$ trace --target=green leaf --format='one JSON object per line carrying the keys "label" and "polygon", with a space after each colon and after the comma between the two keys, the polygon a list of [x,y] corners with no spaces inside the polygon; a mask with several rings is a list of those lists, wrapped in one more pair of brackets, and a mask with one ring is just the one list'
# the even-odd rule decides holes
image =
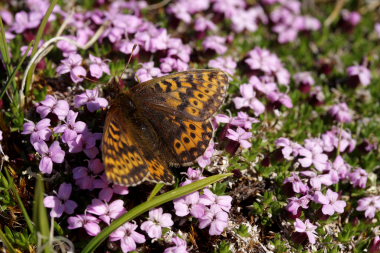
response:
{"label": "green leaf", "polygon": [[[38,49],[39,43],[41,40],[46,26],[49,18],[54,8],[58,1],[59,0],[52,0],[51,4],[48,9],[40,25],[38,30],[37,33],[34,46],[32,51],[31,58],[35,55]],[[35,69],[37,63],[34,63],[29,70],[27,74],[26,85],[25,92],[26,96],[28,95],[31,88],[32,79]]]}
{"label": "green leaf", "polygon": [[43,180],[41,175],[38,175],[37,178],[36,186],[34,195],[33,212],[33,220],[36,225],[37,229],[37,231],[40,235],[42,244],[45,248],[44,247],[44,252],[52,252],[51,248],[49,246],[45,246],[49,241],[49,222],[46,208],[45,207],[43,202],[44,198],[44,187]]}
{"label": "green leaf", "polygon": [[13,82],[16,75],[19,69],[25,60],[28,55],[29,52],[32,45],[33,45],[34,41],[31,41],[29,44],[27,49],[25,53],[12,73],[8,79],[5,85],[3,86],[1,91],[0,92],[0,99],[2,98],[6,91],[10,83]]}
{"label": "green leaf", "polygon": [[216,251],[214,252],[223,253],[232,253],[231,248],[231,244],[225,241],[222,241],[219,246],[219,249]]}
{"label": "green leaf", "polygon": [[247,226],[243,224],[241,224],[238,229],[237,232],[240,236],[245,237],[249,237],[250,235],[249,231],[248,230],[248,226]]}
{"label": "green leaf", "polygon": [[16,252],[11,243],[8,239],[6,235],[3,233],[1,229],[0,230],[0,239],[1,241],[4,245],[7,251],[7,252],[14,253]]}
{"label": "green leaf", "polygon": [[114,231],[119,227],[131,220],[154,208],[155,208],[165,203],[196,191],[202,189],[207,186],[225,178],[234,174],[228,173],[226,174],[216,175],[209,177],[179,188],[175,189],[163,194],[143,203],[136,207],[130,210],[125,214],[116,220],[112,222],[109,226],[103,229],[102,232],[91,240],[81,252],[84,253],[94,252],[97,247]]}
{"label": "green leaf", "polygon": [[5,31],[2,20],[1,16],[0,19],[0,52],[4,60],[4,62],[6,66],[8,71],[10,71],[10,60],[8,48],[7,46],[8,44],[6,40]]}
{"label": "green leaf", "polygon": [[4,170],[8,181],[9,186],[12,192],[15,196],[18,204],[20,208],[22,211],[23,215],[28,227],[29,231],[32,233],[34,232],[34,228],[35,228],[25,207],[18,192],[18,191],[15,186],[12,177],[10,177],[8,170],[11,168],[7,168]]}

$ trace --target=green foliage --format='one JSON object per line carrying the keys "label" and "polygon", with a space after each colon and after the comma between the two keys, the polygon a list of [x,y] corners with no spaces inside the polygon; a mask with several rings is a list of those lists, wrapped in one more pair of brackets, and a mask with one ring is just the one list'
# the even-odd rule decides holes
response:
{"label": "green foliage", "polygon": [[250,235],[248,226],[247,226],[243,224],[241,224],[237,230],[236,232],[241,236],[244,237],[249,237]]}
{"label": "green foliage", "polygon": [[229,242],[225,241],[222,241],[219,246],[218,249],[215,249],[214,253],[232,253],[231,246],[232,246]]}

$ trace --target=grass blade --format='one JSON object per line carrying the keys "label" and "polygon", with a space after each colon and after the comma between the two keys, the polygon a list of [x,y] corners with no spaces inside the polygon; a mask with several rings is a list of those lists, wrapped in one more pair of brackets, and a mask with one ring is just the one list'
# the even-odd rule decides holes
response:
{"label": "grass blade", "polygon": [[14,78],[16,75],[18,70],[21,66],[25,60],[28,55],[29,52],[34,41],[30,41],[32,42],[29,44],[27,49],[25,53],[12,73],[8,79],[5,85],[3,86],[1,91],[0,92],[0,99],[2,98],[6,91],[9,85],[14,79]]}
{"label": "grass blade", "polygon": [[111,223],[110,226],[102,230],[102,232],[91,240],[82,251],[82,253],[87,253],[94,252],[97,247],[114,231],[119,227],[125,223],[141,215],[149,210],[157,207],[165,203],[196,191],[202,189],[207,186],[218,181],[223,179],[234,174],[230,173],[225,173],[227,174],[216,175],[209,177],[179,188],[173,190],[153,198],[149,201],[143,203],[130,210],[125,214],[116,220]]}
{"label": "grass blade", "polygon": [[165,184],[161,183],[157,183],[151,193],[147,200],[148,201],[149,201],[156,196],[158,192],[162,189]]}
{"label": "grass blade", "polygon": [[14,182],[8,171],[11,168],[7,168],[3,171],[5,171],[6,177],[8,181],[9,186],[16,198],[16,200],[23,214],[25,220],[27,224],[28,228],[31,233],[34,233],[35,227],[22,201],[17,189],[16,188],[14,184]]}
{"label": "grass blade", "polygon": [[44,198],[44,187],[43,180],[41,175],[38,175],[36,185],[34,197],[33,214],[33,219],[36,225],[37,229],[41,236],[42,242],[42,244],[44,248],[44,252],[51,252],[51,247],[46,243],[49,243],[49,238],[50,232],[49,225],[49,221],[46,208],[45,207],[43,202]]}
{"label": "grass blade", "polygon": [[[59,0],[52,0],[51,4],[48,9],[39,27],[36,37],[34,46],[32,51],[31,58],[32,58],[37,51],[39,46],[39,42],[41,41],[43,34],[44,31],[49,18],[54,8],[58,1]],[[25,92],[26,96],[27,96],[31,88],[32,79],[35,69],[37,63],[34,63],[27,74],[26,88]]]}
{"label": "grass blade", "polygon": [[5,234],[3,233],[1,229],[0,230],[0,240],[4,245],[7,251],[5,252],[16,253],[16,251],[13,247],[11,243],[7,238]]}
{"label": "grass blade", "polygon": [[6,65],[8,72],[9,74],[10,66],[10,60],[8,48],[7,46],[8,44],[6,40],[5,33],[4,25],[3,24],[1,16],[0,19],[0,51]]}

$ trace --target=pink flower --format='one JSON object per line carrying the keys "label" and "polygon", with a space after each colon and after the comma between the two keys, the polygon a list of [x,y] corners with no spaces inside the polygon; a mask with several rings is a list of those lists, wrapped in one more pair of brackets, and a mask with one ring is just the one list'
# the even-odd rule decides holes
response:
{"label": "pink flower", "polygon": [[205,178],[206,177],[202,176],[202,171],[201,171],[197,169],[192,169],[194,168],[189,167],[186,173],[184,173],[187,177],[185,181],[179,185],[184,186],[189,184]]}
{"label": "pink flower", "polygon": [[361,20],[361,16],[360,13],[355,11],[351,12],[347,10],[343,10],[342,13],[342,17],[344,21],[348,23],[352,26],[355,26],[359,24]]}
{"label": "pink flower", "polygon": [[87,233],[91,236],[95,236],[99,234],[101,230],[100,226],[98,225],[99,221],[100,220],[91,215],[86,214],[84,215],[78,215],[69,217],[67,221],[69,225],[68,224],[68,229],[74,229],[82,227],[84,227]]}
{"label": "pink flower", "polygon": [[90,72],[91,76],[92,76],[99,79],[100,78],[102,77],[103,73],[110,75],[110,69],[107,63],[100,58],[98,57],[96,57],[91,54],[89,56],[90,60],[90,64],[89,69],[90,67]]}
{"label": "pink flower", "polygon": [[246,2],[243,0],[217,0],[219,1],[215,1],[213,5],[213,10],[220,13],[224,14],[227,18],[232,18],[232,16],[236,14],[236,12],[240,9],[244,9],[246,6]]}
{"label": "pink flower", "polygon": [[356,210],[361,211],[365,211],[365,217],[371,219],[375,217],[376,212],[380,211],[380,196],[372,196],[368,197],[362,198],[358,201],[358,206],[356,209]]}
{"label": "pink flower", "polygon": [[203,42],[202,44],[205,49],[208,49],[213,50],[218,54],[224,54],[227,50],[227,46],[225,45],[226,41],[226,39],[225,37],[217,36],[208,36]]}
{"label": "pink flower", "polygon": [[219,208],[218,206],[213,205],[209,208],[207,208],[205,213],[203,216],[199,218],[199,228],[202,229],[208,226],[210,226],[209,233],[211,235],[220,235],[228,225],[228,214]]}
{"label": "pink flower", "polygon": [[242,96],[243,97],[237,97],[233,99],[236,108],[239,109],[244,107],[248,107],[254,110],[255,114],[258,115],[262,114],[265,110],[265,106],[256,98],[256,94],[253,89],[253,86],[250,84],[244,84],[240,86],[240,92]]}
{"label": "pink flower", "polygon": [[202,168],[204,168],[211,163],[211,159],[214,153],[215,153],[214,144],[213,142],[210,142],[208,147],[205,151],[203,155],[198,158],[197,159],[198,165]]}
{"label": "pink flower", "polygon": [[243,128],[239,127],[238,127],[236,131],[229,129],[226,131],[228,132],[226,136],[229,139],[240,143],[240,146],[243,148],[249,148],[253,145],[247,140],[250,139],[252,136],[252,132],[246,132]]}
{"label": "pink flower", "polygon": [[295,231],[301,233],[306,233],[307,236],[309,241],[311,244],[315,244],[317,235],[315,229],[316,231],[317,226],[313,225],[309,220],[310,219],[305,220],[305,222],[297,218],[294,224],[295,228]]}
{"label": "pink flower", "polygon": [[35,28],[39,26],[41,19],[42,21],[42,17],[43,16],[38,13],[34,12],[26,13],[25,11],[21,11],[21,12],[16,13],[14,23],[12,24],[11,31],[13,31],[18,34],[23,33],[25,30]]}
{"label": "pink flower", "polygon": [[36,109],[36,111],[40,114],[41,118],[45,118],[51,112],[57,115],[60,120],[63,120],[67,115],[69,111],[69,105],[67,101],[63,100],[57,100],[54,96],[50,95],[47,95],[45,100],[41,101],[38,105]]}
{"label": "pink flower", "polygon": [[126,213],[126,209],[124,208],[124,204],[123,200],[119,199],[114,201],[110,203],[107,203],[98,199],[93,199],[91,205],[87,206],[87,212],[100,216],[98,217],[108,225],[110,225],[111,221],[118,218],[123,214]]}
{"label": "pink flower", "polygon": [[31,134],[30,139],[30,141],[32,144],[37,142],[46,141],[51,137],[52,133],[51,129],[49,128],[50,126],[50,119],[44,119],[35,124],[33,123],[35,122],[29,121],[24,124],[24,131],[20,134]]}
{"label": "pink flower", "polygon": [[299,154],[299,150],[303,147],[301,145],[295,142],[290,141],[288,138],[280,137],[280,138],[276,140],[276,147],[282,148],[281,150],[283,157],[287,160],[293,160]]}
{"label": "pink flower", "polygon": [[256,6],[256,7],[249,8],[248,10],[241,9],[237,9],[235,14],[231,17],[233,31],[239,33],[245,30],[249,31],[250,32],[255,32],[258,28],[258,22],[260,21],[264,23],[267,23],[267,16],[266,16],[264,11],[260,6]]}
{"label": "pink flower", "polygon": [[71,141],[77,137],[77,134],[82,133],[84,132],[86,128],[86,124],[84,122],[80,121],[75,122],[76,119],[78,115],[78,112],[75,112],[70,110],[66,118],[66,124],[63,124],[58,126],[54,128],[54,132],[57,133],[63,133],[62,138],[63,143],[67,143]]}
{"label": "pink flower", "polygon": [[294,197],[288,198],[289,202],[286,208],[288,211],[294,215],[297,215],[300,207],[304,208],[302,209],[307,209],[310,201],[310,196],[308,195],[306,195],[300,198]]}
{"label": "pink flower", "polygon": [[339,179],[347,179],[349,176],[351,168],[349,164],[345,163],[345,162],[341,156],[337,156],[332,165],[332,168],[329,170],[333,170],[336,171],[339,177]]}
{"label": "pink flower", "polygon": [[312,171],[302,171],[301,174],[310,178],[310,184],[314,190],[321,190],[322,184],[328,186],[332,185],[333,184],[330,173],[328,174],[316,175],[318,174]]}
{"label": "pink flower", "polygon": [[370,248],[369,251],[371,253],[380,253],[380,238],[379,236],[375,236],[375,238],[374,238]]}
{"label": "pink flower", "polygon": [[217,30],[217,26],[211,21],[202,16],[200,16],[195,20],[194,29],[195,31],[202,32],[208,30],[214,31]]}
{"label": "pink flower", "polygon": [[352,113],[350,109],[348,107],[346,103],[341,103],[334,105],[329,109],[329,113],[339,122],[345,123],[349,123],[352,122]]}
{"label": "pink flower", "polygon": [[363,188],[363,190],[366,186],[367,181],[368,177],[368,173],[363,169],[361,168],[357,168],[357,169],[350,173],[349,176],[351,183],[356,187]]}
{"label": "pink flower", "polygon": [[199,203],[200,198],[199,197],[199,192],[194,192],[192,193],[180,198],[173,201],[174,203],[175,214],[180,217],[183,217],[189,214],[189,213],[193,216],[197,218],[199,218],[203,216],[205,212],[205,207],[203,204]]}
{"label": "pink flower", "polygon": [[325,196],[320,191],[316,191],[313,197],[315,202],[319,203],[323,205],[322,209],[322,213],[326,215],[332,215],[336,212],[339,213],[343,213],[344,211],[344,207],[346,206],[346,202],[342,200],[338,200],[339,195],[337,194],[339,193],[334,192],[329,189],[328,189]]}
{"label": "pink flower", "polygon": [[100,178],[101,174],[104,170],[104,168],[103,164],[100,159],[94,159],[88,161],[88,168],[86,167],[77,167],[73,169],[73,177],[75,181],[75,184],[79,186],[80,189],[85,189],[92,190],[95,188],[102,188],[106,187],[106,185],[102,179]]}
{"label": "pink flower", "polygon": [[82,134],[78,134],[76,138],[72,140],[67,143],[69,147],[69,152],[72,153],[84,152],[88,158],[94,159],[99,152],[99,151],[96,145],[96,140],[97,140],[101,139],[102,135],[103,134],[97,133],[93,133],[86,131],[85,130]]}
{"label": "pink flower", "polygon": [[315,84],[315,81],[310,72],[299,72],[294,75],[294,78],[297,84],[301,84],[311,86]]}
{"label": "pink flower", "polygon": [[[118,41],[115,45],[115,47],[121,52],[128,55],[132,53],[132,51],[133,47],[137,44],[135,42],[128,40],[125,39]],[[133,50],[133,55],[137,55],[139,53],[140,49],[139,45],[138,47],[137,45],[134,51]]]}
{"label": "pink flower", "polygon": [[293,191],[296,193],[303,193],[303,194],[308,192],[309,188],[305,183],[303,183],[299,176],[294,172],[292,172],[292,176],[285,179],[284,184],[291,184],[292,186]]}
{"label": "pink flower", "polygon": [[85,93],[75,96],[74,103],[75,103],[75,107],[78,108],[84,105],[86,105],[88,110],[91,112],[93,112],[101,108],[106,108],[108,105],[108,101],[104,98],[99,97],[99,91],[98,89],[94,89],[92,90],[86,90]]}
{"label": "pink flower", "polygon": [[348,71],[349,76],[358,78],[360,84],[364,86],[368,86],[370,84],[371,80],[371,73],[369,69],[367,67],[359,65],[355,65],[347,68],[347,73]]}
{"label": "pink flower", "polygon": [[[73,44],[65,40],[61,40],[57,42],[57,46],[62,52],[64,57],[68,57],[69,55],[74,54],[77,52],[77,47]],[[75,40],[75,37],[73,36],[66,36],[69,38]]]}
{"label": "pink flower", "polygon": [[172,247],[170,247],[165,249],[164,253],[188,253],[187,249],[187,245],[186,241],[176,236],[172,238],[172,242],[176,245]]}
{"label": "pink flower", "polygon": [[143,67],[138,70],[137,71],[135,75],[137,81],[144,82],[149,80],[153,78],[161,75],[161,72],[159,68],[154,67],[154,62],[146,62],[148,63],[143,63]]}
{"label": "pink flower", "polygon": [[287,94],[276,91],[275,92],[271,92],[267,94],[267,97],[272,103],[277,102],[283,105],[288,108],[292,108],[293,106],[291,98],[287,95]]}
{"label": "pink flower", "polygon": [[166,29],[164,28],[157,29],[155,26],[151,25],[146,30],[137,32],[135,35],[135,40],[141,48],[148,52],[154,53],[158,51],[159,50],[163,50],[167,49],[168,39],[169,41],[169,36]]}
{"label": "pink flower", "polygon": [[303,157],[304,158],[299,158],[298,160],[302,166],[302,167],[306,168],[311,166],[312,164],[319,171],[323,171],[326,167],[328,156],[322,152],[324,151],[323,150],[321,146],[317,143],[312,141],[306,141],[305,146],[305,148],[301,148],[299,151],[299,155]]}
{"label": "pink flower", "polygon": [[244,128],[248,130],[252,129],[252,124],[261,122],[258,119],[251,117],[246,113],[241,111],[239,111],[237,116],[231,119],[230,123],[231,125],[240,127]]}
{"label": "pink flower", "polygon": [[149,237],[152,238],[161,238],[162,234],[162,228],[166,228],[170,227],[174,224],[171,218],[171,214],[167,213],[163,213],[163,209],[162,208],[158,208],[149,211],[149,219],[141,224],[141,229],[147,232]]}
{"label": "pink flower", "polygon": [[230,196],[219,196],[215,194],[210,190],[208,189],[204,189],[203,192],[204,192],[202,196],[200,198],[199,203],[203,204],[206,206],[212,206],[214,205],[222,210],[226,212],[229,212],[231,208],[232,197]]}
{"label": "pink flower", "polygon": [[231,75],[234,75],[236,70],[237,64],[237,62],[230,56],[226,57],[218,57],[209,61],[208,66],[212,68],[220,69]]}
{"label": "pink flower", "polygon": [[65,59],[61,60],[61,64],[57,68],[57,73],[61,75],[66,73],[70,73],[71,80],[75,83],[77,83],[83,81],[82,77],[86,76],[86,70],[81,66],[82,62],[82,57],[78,54],[71,54]]}
{"label": "pink flower", "polygon": [[57,196],[48,196],[44,198],[44,206],[48,208],[52,208],[50,215],[51,217],[60,218],[63,213],[64,212],[68,214],[73,214],[73,213],[77,206],[77,203],[71,200],[69,200],[72,190],[72,185],[68,183],[62,183],[59,188],[59,190]]}
{"label": "pink flower", "polygon": [[127,252],[134,251],[137,247],[136,243],[140,243],[140,244],[145,242],[145,236],[135,231],[137,229],[137,225],[133,223],[127,222],[116,230],[110,234],[110,241],[116,241],[120,240],[121,242],[121,248],[124,253]]}
{"label": "pink flower", "polygon": [[53,166],[53,162],[56,163],[61,163],[64,161],[65,153],[61,148],[58,141],[56,141],[52,143],[50,147],[49,148],[45,142],[37,142],[33,144],[33,145],[36,150],[41,156],[41,160],[39,166],[39,168],[42,173],[51,174]]}

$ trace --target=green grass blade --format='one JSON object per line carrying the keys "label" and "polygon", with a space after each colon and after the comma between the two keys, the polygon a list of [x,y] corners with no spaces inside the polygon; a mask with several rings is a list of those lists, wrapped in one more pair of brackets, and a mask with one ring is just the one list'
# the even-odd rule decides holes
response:
{"label": "green grass blade", "polygon": [[149,210],[157,207],[165,203],[183,196],[204,188],[209,185],[225,178],[234,174],[228,173],[226,174],[216,175],[209,177],[179,188],[173,190],[153,198],[149,201],[143,203],[130,210],[125,214],[116,220],[111,223],[110,226],[103,229],[101,233],[92,239],[85,247],[82,251],[82,253],[87,253],[94,252],[97,247],[114,231],[119,227],[125,223],[141,215]]}
{"label": "green grass blade", "polygon": [[147,200],[148,201],[149,201],[156,196],[159,191],[163,188],[165,184],[161,183],[157,183],[151,193]]}
{"label": "green grass blade", "polygon": [[5,30],[3,24],[1,16],[0,18],[0,51],[6,65],[8,72],[10,69],[10,60],[8,48],[7,46],[8,44],[6,40],[5,34]]}
{"label": "green grass blade", "polygon": [[44,252],[49,253],[47,252],[52,252],[51,247],[47,246],[44,245],[49,242],[50,231],[49,220],[46,209],[43,202],[44,198],[44,185],[43,180],[41,175],[38,175],[36,185],[34,197],[33,214],[33,219],[37,227],[37,231],[40,233],[42,241],[42,245],[44,246]]}
{"label": "green grass blade", "polygon": [[0,99],[2,98],[6,91],[10,83],[13,82],[14,79],[16,75],[18,70],[21,66],[25,60],[28,55],[29,52],[34,41],[30,41],[32,42],[29,44],[27,49],[25,53],[12,73],[8,79],[6,83],[0,92]]}
{"label": "green grass blade", "polygon": [[14,184],[14,182],[8,171],[8,168],[7,168],[4,170],[8,181],[9,186],[16,198],[16,200],[23,214],[25,220],[27,224],[29,230],[32,234],[34,231],[35,227],[22,201],[17,189],[16,188]]}
{"label": "green grass blade", "polygon": [[[44,31],[49,18],[54,8],[58,1],[59,0],[52,0],[51,4],[48,9],[42,21],[37,33],[34,46],[32,51],[31,58],[34,56],[37,51],[39,46],[39,42],[41,41],[43,34]],[[27,73],[26,88],[25,92],[26,96],[27,96],[31,88],[32,78],[35,70],[36,64],[35,62],[31,67],[29,73]]]}
{"label": "green grass blade", "polygon": [[16,251],[13,247],[11,243],[7,238],[5,234],[3,233],[1,229],[0,230],[0,240],[4,245],[7,251],[5,252],[16,253]]}

